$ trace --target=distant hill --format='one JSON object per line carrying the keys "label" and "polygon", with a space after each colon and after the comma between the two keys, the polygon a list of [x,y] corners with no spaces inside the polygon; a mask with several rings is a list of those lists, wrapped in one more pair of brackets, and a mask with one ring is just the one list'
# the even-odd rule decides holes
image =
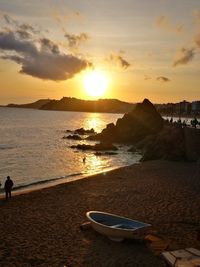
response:
{"label": "distant hill", "polygon": [[130,111],[133,109],[135,105],[130,103],[125,102],[115,99],[110,99],[88,100],[83,100],[72,97],[63,97],[63,98],[59,100],[55,100],[45,99],[39,100],[33,103],[17,105],[18,104],[10,104],[6,107],[28,108],[47,110],[68,111],[90,112],[111,113],[125,113]]}
{"label": "distant hill", "polygon": [[115,99],[109,99],[89,100],[82,100],[75,98],[68,97],[64,97],[60,100],[54,100],[50,101],[41,107],[41,109],[46,110],[60,110],[69,111],[90,112],[97,112],[116,113],[125,113],[133,109],[134,105],[135,104],[132,104]]}
{"label": "distant hill", "polygon": [[26,104],[8,104],[7,107],[23,108],[39,109],[44,105],[48,103],[48,102],[52,100],[49,99],[42,99],[35,102]]}

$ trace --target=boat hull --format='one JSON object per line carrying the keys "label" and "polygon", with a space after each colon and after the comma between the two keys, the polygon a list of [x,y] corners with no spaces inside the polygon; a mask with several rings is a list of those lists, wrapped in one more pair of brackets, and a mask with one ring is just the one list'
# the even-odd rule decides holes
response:
{"label": "boat hull", "polygon": [[146,235],[148,230],[150,229],[151,225],[149,224],[144,223],[127,218],[119,216],[113,214],[96,211],[91,211],[86,213],[87,218],[88,218],[91,223],[92,228],[95,230],[99,233],[108,237],[113,240],[118,241],[120,241],[124,239],[133,239],[142,238]]}

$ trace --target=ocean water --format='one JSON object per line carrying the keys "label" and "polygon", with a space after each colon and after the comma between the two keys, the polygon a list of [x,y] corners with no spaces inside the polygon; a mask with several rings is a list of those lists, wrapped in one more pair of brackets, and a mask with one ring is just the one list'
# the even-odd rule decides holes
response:
{"label": "ocean water", "polygon": [[[94,128],[96,132],[100,132],[108,123],[115,122],[119,118],[123,116],[122,114],[114,114],[75,112],[49,111],[44,111],[28,109],[6,108],[0,106],[0,182],[2,183],[1,192],[6,176],[11,176],[15,185],[15,190],[24,190],[32,188],[44,187],[59,183],[82,178],[86,176],[135,163],[137,163],[141,157],[139,154],[134,154],[127,152],[128,146],[118,145],[119,150],[117,155],[109,156],[111,155],[96,156],[92,150],[87,152],[71,149],[69,146],[80,143],[92,144],[97,143],[92,141],[77,141],[62,138],[68,134],[66,130],[73,130],[83,127],[86,129]],[[86,162],[83,164],[83,157],[86,157]]]}

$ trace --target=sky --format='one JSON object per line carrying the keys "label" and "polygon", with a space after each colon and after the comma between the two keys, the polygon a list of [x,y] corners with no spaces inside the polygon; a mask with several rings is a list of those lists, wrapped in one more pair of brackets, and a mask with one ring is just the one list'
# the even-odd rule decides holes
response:
{"label": "sky", "polygon": [[17,103],[28,103],[42,98],[59,99],[65,96],[87,99],[92,99],[92,95],[86,93],[84,86],[84,79],[90,72],[103,72],[108,82],[106,93],[100,98],[116,98],[128,102],[141,102],[145,97],[154,103],[162,103],[200,100],[200,0],[78,0],[16,0],[12,1],[0,0],[0,104]]}

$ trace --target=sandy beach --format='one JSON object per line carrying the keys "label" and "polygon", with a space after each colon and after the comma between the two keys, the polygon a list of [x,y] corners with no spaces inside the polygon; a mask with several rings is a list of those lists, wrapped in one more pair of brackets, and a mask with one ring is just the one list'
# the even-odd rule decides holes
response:
{"label": "sandy beach", "polygon": [[90,210],[98,210],[113,213],[152,224],[154,229],[163,237],[169,241],[169,249],[175,249],[187,247],[194,247],[200,249],[200,242],[196,237],[196,230],[200,225],[200,165],[196,163],[184,163],[161,161],[152,161],[134,165],[84,179],[14,197],[9,201],[0,200],[0,267],[27,267],[31,266],[46,267],[89,267],[114,266],[118,267],[129,266],[165,266],[162,257],[153,253],[144,242],[132,241],[114,242],[90,229],[84,231],[80,230],[80,225],[86,221],[85,213]]}

